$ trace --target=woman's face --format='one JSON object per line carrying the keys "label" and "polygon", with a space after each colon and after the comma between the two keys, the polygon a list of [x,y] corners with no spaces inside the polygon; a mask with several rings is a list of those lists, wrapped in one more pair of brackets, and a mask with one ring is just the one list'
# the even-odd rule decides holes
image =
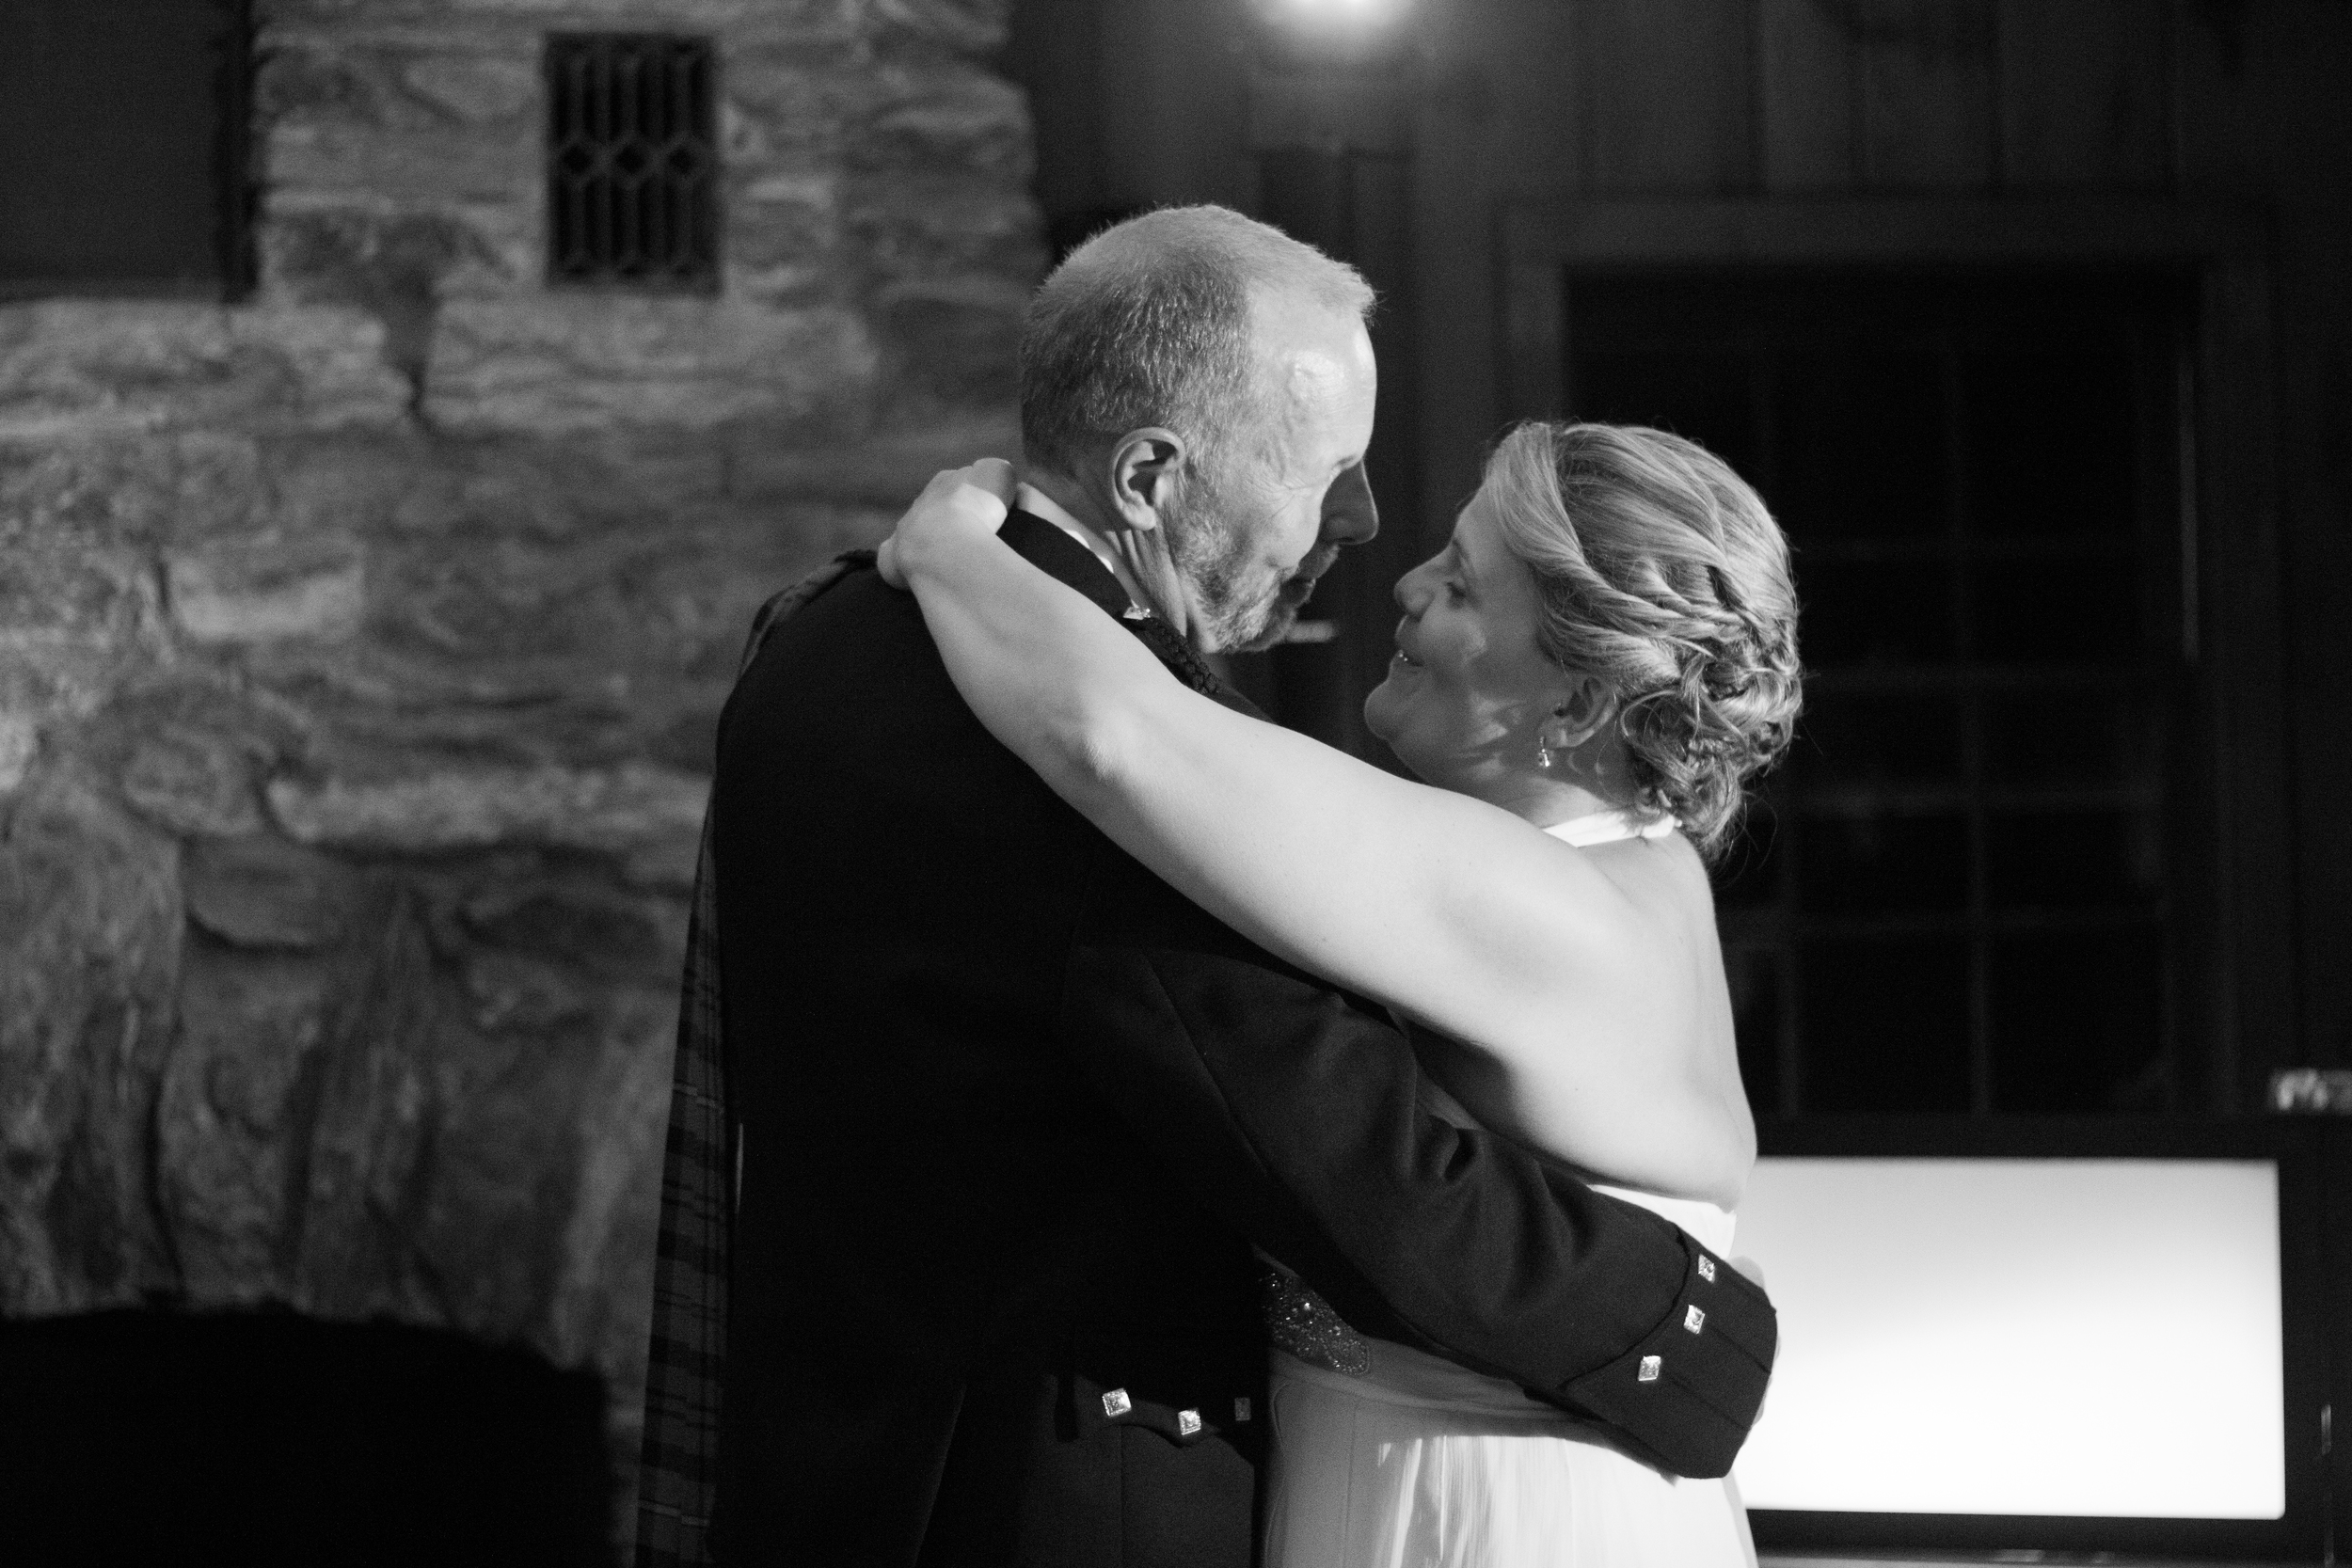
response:
{"label": "woman's face", "polygon": [[1386,678],[1365,702],[1364,721],[1416,774],[1432,783],[1478,794],[1479,782],[1535,770],[1540,728],[1570,693],[1568,677],[1536,644],[1541,605],[1534,573],[1505,546],[1484,489],[1461,511],[1448,548],[1402,578],[1394,593],[1404,614]]}

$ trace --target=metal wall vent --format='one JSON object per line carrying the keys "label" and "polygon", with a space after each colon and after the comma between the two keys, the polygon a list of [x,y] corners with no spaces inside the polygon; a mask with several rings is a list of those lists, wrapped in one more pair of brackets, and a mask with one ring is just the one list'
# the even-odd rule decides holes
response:
{"label": "metal wall vent", "polygon": [[554,283],[703,291],[718,283],[716,55],[710,40],[669,34],[552,34],[547,42],[549,277]]}

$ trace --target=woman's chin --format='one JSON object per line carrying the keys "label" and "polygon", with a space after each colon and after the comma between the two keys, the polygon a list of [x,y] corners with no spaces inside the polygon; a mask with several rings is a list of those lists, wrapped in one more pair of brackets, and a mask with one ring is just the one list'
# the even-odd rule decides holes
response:
{"label": "woman's chin", "polygon": [[1418,764],[1408,745],[1400,745],[1399,736],[1404,733],[1400,722],[1406,700],[1397,689],[1401,682],[1393,667],[1390,675],[1366,697],[1362,710],[1362,718],[1367,730],[1391,750],[1400,762],[1417,776],[1426,779],[1427,775]]}

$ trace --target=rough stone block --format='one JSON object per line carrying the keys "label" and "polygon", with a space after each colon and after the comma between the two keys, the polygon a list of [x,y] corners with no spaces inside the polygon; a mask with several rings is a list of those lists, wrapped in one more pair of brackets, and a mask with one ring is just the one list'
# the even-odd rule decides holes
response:
{"label": "rough stone block", "polygon": [[870,29],[885,43],[911,41],[975,56],[990,55],[1005,45],[1009,30],[1012,0],[869,0],[868,13]]}
{"label": "rough stone block", "polygon": [[433,313],[446,283],[477,290],[487,277],[512,283],[511,261],[474,225],[451,211],[389,214],[348,207],[315,207],[285,210],[262,229],[258,249],[264,286],[273,297],[302,304],[347,304],[366,310],[384,323],[386,358],[406,377],[421,373],[425,359]]}
{"label": "rough stone block", "polygon": [[454,465],[435,445],[412,433],[277,436],[263,445],[262,455],[273,479],[266,512],[256,519],[256,531],[282,538],[344,534],[362,538],[395,526],[393,520],[414,494],[439,485]]}
{"label": "rough stone block", "polygon": [[454,1326],[485,1337],[545,1343],[549,1303],[563,1268],[565,1230],[581,1168],[571,1132],[587,1083],[582,1055],[594,1027],[575,1022],[552,1034],[487,1036],[457,1054],[444,1053],[432,1119],[432,1165],[416,1182],[397,1231],[421,1270],[441,1286],[440,1298]]}
{"label": "rough stone block", "polygon": [[321,1069],[320,1053],[334,1031],[349,967],[222,951],[199,943],[188,951],[179,1002],[181,1032],[162,1079],[156,1118],[156,1188],[191,1299],[211,1307],[291,1297],[288,1269],[299,1239],[293,1204],[301,1197]]}
{"label": "rough stone block", "polygon": [[342,862],[268,834],[191,845],[183,861],[183,878],[189,916],[199,928],[232,946],[255,950],[308,951],[331,947],[342,938],[350,924],[357,885],[356,875]]}
{"label": "rough stone block", "polygon": [[1018,403],[1018,348],[1028,292],[994,279],[983,277],[956,283],[900,285],[885,291],[876,304],[893,372],[889,379],[895,401],[914,405],[1000,407]]}
{"label": "rough stone block", "polygon": [[0,443],[42,441],[194,427],[330,428],[397,422],[405,413],[408,387],[385,362],[383,325],[363,311],[322,307],[271,309],[232,309],[174,303],[62,300],[0,309]]}
{"label": "rough stone block", "polygon": [[856,445],[813,448],[776,443],[752,432],[731,432],[730,485],[736,495],[756,501],[832,501],[866,508],[863,526],[880,529],[875,538],[885,536],[898,514],[939,469],[959,467],[987,455],[1019,462],[1021,448],[1017,410],[1009,404],[990,412],[925,421],[908,430],[890,432]]}
{"label": "rough stone block", "polygon": [[[417,536],[468,536],[480,540],[577,541],[604,529],[641,531],[654,524],[666,536],[692,508],[723,493],[724,453],[698,433],[653,430],[635,439],[617,430],[574,438],[436,442],[429,452],[389,451],[364,456],[326,452],[304,459],[281,482],[281,491],[303,515],[330,514],[337,507],[376,508],[387,532]],[[387,475],[398,475],[398,483],[381,483]]]}
{"label": "rough stone block", "polygon": [[294,209],[276,215],[261,231],[265,278],[303,303],[347,303],[378,309],[385,301],[432,300],[443,274],[471,251],[479,260],[482,248],[467,228],[443,213],[385,213],[351,207]]}
{"label": "rough stone block", "polygon": [[367,29],[420,22],[446,29],[512,22],[546,25],[659,26],[685,30],[832,33],[851,30],[869,0],[662,0],[650,8],[644,0],[262,0],[265,19],[276,27],[335,23]]}
{"label": "rough stone block", "polygon": [[[465,1058],[473,1046],[463,1021],[448,1009],[410,895],[388,887],[366,907],[343,947],[314,1073],[301,1090],[308,1124],[289,1131],[297,1139],[289,1211],[291,1295],[309,1309],[341,1317],[384,1316],[406,1322],[470,1328],[418,1253],[418,1227],[430,1185],[452,1152],[446,1146],[447,1095],[466,1085]],[[561,1171],[547,1173],[559,1193],[569,1188]]]}
{"label": "rough stone block", "polygon": [[368,851],[425,853],[505,844],[542,844],[617,854],[697,836],[708,788],[706,779],[637,763],[606,768],[452,767],[442,770],[374,778],[278,779],[267,786],[267,799],[280,825],[300,842]]}
{"label": "rough stone block", "polygon": [[725,168],[755,179],[771,173],[819,175],[840,166],[850,124],[864,111],[870,99],[871,71],[865,62],[845,50],[832,57],[796,49],[768,52],[746,50],[730,52],[720,126]]}
{"label": "rough stone block", "polygon": [[455,432],[565,434],[612,426],[710,426],[739,420],[780,421],[818,432],[862,423],[877,366],[873,346],[857,316],[836,309],[780,309],[734,299],[679,299],[599,293],[550,294],[502,300],[453,300],[439,315],[426,381],[423,413],[437,426]]}
{"label": "rough stone block", "polygon": [[1028,182],[1033,162],[1031,130],[1026,96],[1016,85],[974,67],[961,66],[929,70],[901,69],[885,73],[877,90],[878,103],[850,137],[846,154],[852,166],[867,170],[903,170],[923,173],[966,170],[1007,187],[1018,188]]}
{"label": "rough stone block", "polygon": [[190,431],[165,437],[139,436],[53,442],[0,451],[0,545],[37,544],[53,548],[72,546],[146,545],[166,537],[196,537],[245,524],[267,490],[253,438],[224,432]]}
{"label": "rough stone block", "polygon": [[674,987],[620,993],[608,1004],[573,1134],[580,1171],[549,1308],[548,1330],[557,1359],[598,1366],[614,1382],[617,1403],[631,1386],[642,1396],[660,1182],[676,1016]]}
{"label": "rough stone block", "polygon": [[1033,286],[1045,269],[1041,220],[1033,201],[1019,188],[984,184],[968,178],[873,176],[858,181],[848,201],[847,225],[869,274],[882,282],[930,282],[961,286],[985,277],[1023,287]]}
{"label": "rough stone block", "polygon": [[540,85],[536,65],[529,56],[501,58],[469,55],[437,55],[412,60],[401,71],[401,79],[410,91],[465,124],[494,124],[519,117],[539,103]]}
{"label": "rough stone block", "polygon": [[256,832],[263,828],[249,754],[231,736],[189,725],[171,723],[140,737],[119,780],[124,800],[151,822],[187,836],[232,836]]}
{"label": "rough stone block", "polygon": [[256,779],[303,755],[311,731],[307,716],[259,689],[239,669],[218,667],[199,658],[184,657],[138,673],[63,742],[99,776],[113,781],[139,815],[177,833],[194,836],[231,836],[258,830]]}
{"label": "rough stone block", "polygon": [[0,550],[0,707],[38,723],[85,717],[96,709],[141,667],[160,656],[165,644],[152,564],[136,553],[126,549],[57,547],[15,543]]}
{"label": "rough stone block", "polygon": [[501,878],[487,879],[465,895],[456,911],[461,927],[473,940],[493,949],[581,966],[605,978],[628,976],[657,983],[675,978],[683,961],[684,911],[675,902],[620,893],[577,879]]}
{"label": "rough stone block", "polygon": [[344,40],[306,40],[298,41],[279,37],[260,54],[254,87],[254,103],[259,120],[268,125],[342,123],[372,129],[430,126],[437,118],[404,99],[388,61],[374,50],[350,47]]}
{"label": "rough stone block", "polygon": [[829,174],[768,174],[743,183],[729,198],[727,288],[736,295],[766,303],[805,302],[841,292],[842,270],[839,249],[843,234],[837,199],[838,181]]}
{"label": "rough stone block", "polygon": [[0,1306],[9,1315],[48,1313],[118,1303],[172,1283],[172,1270],[147,1201],[145,1133],[169,1032],[183,927],[175,847],[119,813],[89,781],[60,771],[38,778],[0,809]]}
{"label": "rough stone block", "polygon": [[288,638],[340,639],[357,631],[365,607],[365,562],[356,541],[315,537],[294,540],[215,544],[202,549],[172,552],[167,556],[167,578],[172,620],[183,634],[199,642],[245,644]]}
{"label": "rough stone block", "polygon": [[287,119],[270,126],[262,150],[267,177],[274,188],[337,194],[347,201],[352,191],[365,191],[373,201],[390,206],[413,207],[469,200],[532,201],[544,177],[537,127],[517,126],[500,133],[479,127],[422,126],[391,130],[307,119]]}
{"label": "rough stone block", "polygon": [[602,998],[569,966],[514,953],[486,952],[471,955],[464,966],[464,979],[475,1023],[486,1031],[520,1030],[540,1031],[590,1019],[601,1010]]}
{"label": "rough stone block", "polygon": [[113,649],[140,639],[152,612],[153,594],[147,562],[136,552],[121,549],[55,547],[22,543],[0,556],[0,654],[35,654],[67,648]]}
{"label": "rough stone block", "polygon": [[21,785],[40,751],[40,734],[37,721],[29,715],[0,711],[0,802]]}

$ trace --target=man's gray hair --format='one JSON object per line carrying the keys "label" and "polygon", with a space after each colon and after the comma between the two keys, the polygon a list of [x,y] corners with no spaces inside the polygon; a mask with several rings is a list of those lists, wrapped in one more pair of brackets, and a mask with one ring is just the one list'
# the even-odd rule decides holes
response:
{"label": "man's gray hair", "polygon": [[1357,270],[1273,228],[1222,207],[1204,205],[1156,210],[1106,229],[1081,245],[1042,284],[1028,309],[1020,352],[1020,397],[1025,462],[1042,470],[1075,475],[1089,454],[1134,429],[1157,425],[1185,436],[1204,456],[1222,451],[1233,431],[1249,423],[1262,400],[1249,316],[1252,289],[1303,294],[1327,309],[1369,317],[1375,293]]}

